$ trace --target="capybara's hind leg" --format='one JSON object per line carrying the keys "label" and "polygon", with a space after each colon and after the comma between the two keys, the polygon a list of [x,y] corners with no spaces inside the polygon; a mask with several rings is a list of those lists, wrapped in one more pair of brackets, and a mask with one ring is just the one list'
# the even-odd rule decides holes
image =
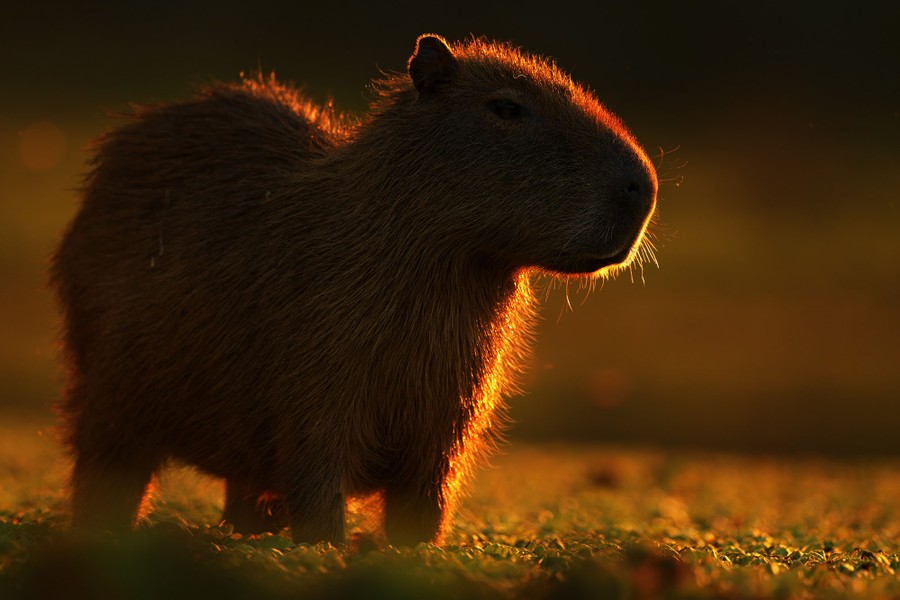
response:
{"label": "capybara's hind leg", "polygon": [[289,522],[287,511],[283,497],[263,490],[255,486],[245,484],[232,479],[226,479],[226,495],[223,519],[232,525],[236,531],[243,533],[253,533],[270,532],[275,533],[288,526]]}
{"label": "capybara's hind leg", "polygon": [[153,473],[157,466],[155,461],[139,457],[127,444],[89,444],[83,437],[75,442],[75,464],[72,472],[73,526],[81,528],[111,530],[126,530],[132,526]]}

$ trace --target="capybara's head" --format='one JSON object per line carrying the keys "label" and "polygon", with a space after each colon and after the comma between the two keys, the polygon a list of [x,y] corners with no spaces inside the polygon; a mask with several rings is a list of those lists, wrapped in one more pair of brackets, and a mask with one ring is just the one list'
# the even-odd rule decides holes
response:
{"label": "capybara's head", "polygon": [[427,214],[440,220],[451,241],[472,251],[480,259],[493,260],[513,268],[536,267],[562,274],[592,273],[609,266],[627,263],[635,253],[655,205],[657,181],[653,166],[627,129],[586,90],[551,63],[501,44],[476,40],[452,46],[436,35],[422,35],[408,64],[408,76],[394,77],[375,86],[381,97],[375,104],[373,120],[392,128],[390,160],[404,168],[421,204],[428,204]]}

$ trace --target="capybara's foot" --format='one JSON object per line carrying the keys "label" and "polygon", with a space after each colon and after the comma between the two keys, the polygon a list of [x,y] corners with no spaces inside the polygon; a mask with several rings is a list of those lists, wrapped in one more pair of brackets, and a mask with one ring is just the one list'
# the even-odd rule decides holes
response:
{"label": "capybara's foot", "polygon": [[232,525],[237,532],[247,534],[268,532],[277,533],[289,525],[288,513],[282,496],[271,492],[263,491],[252,486],[247,486],[230,479],[226,483],[226,496],[223,520]]}

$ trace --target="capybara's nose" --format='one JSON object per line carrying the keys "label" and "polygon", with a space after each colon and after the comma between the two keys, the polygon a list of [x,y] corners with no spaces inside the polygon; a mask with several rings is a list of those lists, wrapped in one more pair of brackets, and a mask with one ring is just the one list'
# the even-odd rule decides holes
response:
{"label": "capybara's nose", "polygon": [[629,166],[626,174],[623,187],[624,195],[629,206],[633,207],[643,212],[648,212],[652,211],[655,205],[657,186],[655,174],[642,164],[638,162]]}

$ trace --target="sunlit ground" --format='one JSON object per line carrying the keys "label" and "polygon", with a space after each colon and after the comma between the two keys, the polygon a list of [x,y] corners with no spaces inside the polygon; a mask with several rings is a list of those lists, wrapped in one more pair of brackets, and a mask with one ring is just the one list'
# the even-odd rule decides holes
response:
{"label": "sunlit ground", "polygon": [[14,422],[0,428],[0,594],[5,598],[28,592],[49,597],[70,590],[119,597],[164,597],[176,590],[230,597],[330,597],[365,592],[367,597],[657,597],[849,597],[899,594],[900,524],[900,461],[839,462],[811,459],[750,458],[724,454],[624,450],[607,447],[517,445],[495,459],[493,467],[482,470],[459,514],[446,548],[383,549],[374,551],[362,544],[348,550],[293,545],[285,535],[244,538],[217,524],[223,503],[222,484],[188,469],[167,469],[160,478],[149,515],[135,534],[84,540],[66,534],[65,463],[48,430],[29,422]]}

